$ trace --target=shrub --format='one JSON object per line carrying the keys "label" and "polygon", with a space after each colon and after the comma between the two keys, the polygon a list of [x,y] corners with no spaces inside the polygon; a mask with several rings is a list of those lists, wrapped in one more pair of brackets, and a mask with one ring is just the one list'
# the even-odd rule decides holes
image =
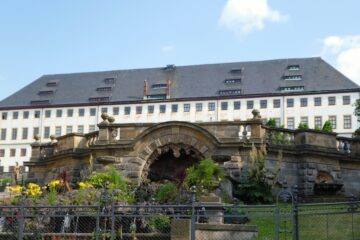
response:
{"label": "shrub", "polygon": [[175,200],[178,193],[178,192],[177,188],[175,184],[171,182],[170,182],[161,186],[158,191],[155,197],[155,200],[161,203],[165,203],[174,201]]}
{"label": "shrub", "polygon": [[325,122],[322,129],[323,132],[331,133],[333,130],[332,125],[330,121],[331,120],[329,120],[325,121]]}
{"label": "shrub", "polygon": [[273,127],[273,128],[277,127],[276,124],[276,122],[274,118],[270,118],[266,123],[265,125],[269,127]]}
{"label": "shrub", "polygon": [[202,160],[196,165],[191,167],[186,170],[186,174],[185,183],[189,186],[197,186],[197,188],[201,191],[199,192],[204,192],[206,190],[208,193],[218,187],[220,182],[224,176],[225,175],[223,169],[217,164],[212,160],[208,159],[204,159],[206,160]]}
{"label": "shrub", "polygon": [[299,123],[297,130],[298,129],[309,129],[309,128],[308,124],[304,123]]}
{"label": "shrub", "polygon": [[165,215],[161,215],[154,217],[150,217],[147,222],[148,222],[148,224],[151,228],[156,230],[162,233],[169,233],[170,231],[170,217]]}

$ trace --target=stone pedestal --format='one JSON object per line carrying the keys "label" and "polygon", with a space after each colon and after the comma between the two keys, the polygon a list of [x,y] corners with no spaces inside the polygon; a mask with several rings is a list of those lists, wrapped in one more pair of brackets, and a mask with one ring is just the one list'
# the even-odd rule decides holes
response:
{"label": "stone pedestal", "polygon": [[223,205],[221,202],[221,198],[217,196],[213,196],[212,195],[208,196],[200,197],[199,201],[203,211],[204,217],[208,219],[208,223],[215,224],[223,224],[224,222],[224,210]]}

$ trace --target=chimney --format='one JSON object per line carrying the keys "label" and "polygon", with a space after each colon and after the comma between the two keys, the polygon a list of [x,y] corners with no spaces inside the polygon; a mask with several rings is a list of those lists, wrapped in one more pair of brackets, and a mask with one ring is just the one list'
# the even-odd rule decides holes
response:
{"label": "chimney", "polygon": [[166,99],[170,99],[170,82],[171,84],[170,80],[167,80],[166,83]]}
{"label": "chimney", "polygon": [[146,100],[147,99],[148,91],[147,80],[144,80],[144,84],[143,95],[143,99]]}

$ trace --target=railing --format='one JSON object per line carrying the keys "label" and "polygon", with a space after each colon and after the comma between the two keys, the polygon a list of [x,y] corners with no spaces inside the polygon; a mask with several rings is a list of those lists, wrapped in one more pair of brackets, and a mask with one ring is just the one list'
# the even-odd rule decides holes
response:
{"label": "railing", "polygon": [[337,148],[339,152],[349,154],[351,153],[351,144],[353,140],[350,138],[342,137],[338,137],[336,138],[337,140]]}
{"label": "railing", "polygon": [[87,146],[90,146],[95,145],[95,144],[98,139],[99,135],[99,131],[94,131],[96,132],[92,132],[85,135],[85,136],[87,139]]}

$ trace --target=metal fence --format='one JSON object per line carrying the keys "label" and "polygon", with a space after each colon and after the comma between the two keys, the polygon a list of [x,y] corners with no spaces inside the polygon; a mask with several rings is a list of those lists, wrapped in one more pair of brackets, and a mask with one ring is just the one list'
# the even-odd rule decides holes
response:
{"label": "metal fence", "polygon": [[354,200],[340,203],[298,204],[296,193],[284,189],[278,195],[276,205],[253,205],[209,203],[195,202],[195,193],[192,194],[192,200],[189,204],[179,205],[123,205],[107,204],[105,200],[100,204],[92,206],[27,206],[23,204],[19,206],[0,206],[0,239],[10,240],[15,239],[115,239],[123,240],[128,239],[160,240],[165,239],[187,239],[206,240],[219,239],[223,240],[238,239],[351,239],[360,239],[360,202]]}

